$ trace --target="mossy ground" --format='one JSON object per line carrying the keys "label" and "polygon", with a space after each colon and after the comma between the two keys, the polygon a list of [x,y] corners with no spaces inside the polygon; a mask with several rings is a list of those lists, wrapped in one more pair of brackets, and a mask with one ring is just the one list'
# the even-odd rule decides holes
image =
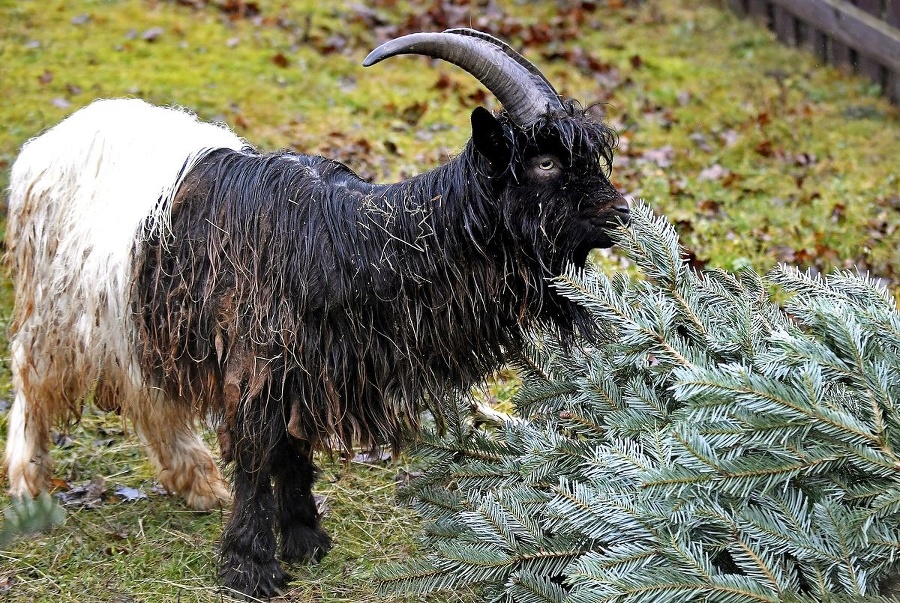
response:
{"label": "mossy ground", "polygon": [[[698,266],[767,269],[780,260],[825,271],[834,267],[867,269],[897,290],[900,277],[900,132],[896,112],[867,81],[818,65],[811,55],[779,46],[768,32],[734,18],[718,4],[696,0],[576,3],[504,2],[416,3],[388,0],[363,5],[351,2],[169,2],[142,0],[0,1],[0,187],[6,188],[9,168],[23,142],[97,97],[133,96],[190,107],[206,119],[222,120],[260,148],[291,148],[337,157],[371,179],[395,179],[429,168],[460,147],[469,135],[467,112],[484,99],[476,82],[449,66],[406,56],[363,70],[361,60],[379,33],[411,24],[497,26],[542,67],[561,92],[600,106],[622,137],[613,180],[627,193],[645,198],[675,221]],[[64,524],[50,533],[21,538],[0,555],[0,595],[23,600],[84,601],[223,600],[214,586],[216,540],[224,523],[224,513],[196,514],[177,500],[152,491],[153,475],[137,443],[117,417],[90,411],[56,452],[56,475],[73,484],[104,476],[108,482],[142,489],[149,497],[129,503],[109,499],[100,508],[71,510]],[[369,578],[373,566],[409,555],[415,546],[416,520],[394,502],[395,477],[403,472],[403,462],[386,466],[345,465],[325,460],[319,492],[329,503],[326,525],[338,544],[321,565],[291,568],[297,580],[285,599],[300,601],[375,601]],[[11,307],[8,280],[3,282],[0,316],[7,322]],[[0,398],[10,399],[6,368],[0,377]],[[615,251],[597,257],[614,270]],[[511,388],[501,383],[496,394],[506,398]]]}

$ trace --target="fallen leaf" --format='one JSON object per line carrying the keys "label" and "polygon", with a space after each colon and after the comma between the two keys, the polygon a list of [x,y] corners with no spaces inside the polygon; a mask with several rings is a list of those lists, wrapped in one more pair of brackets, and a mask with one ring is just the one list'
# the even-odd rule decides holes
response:
{"label": "fallen leaf", "polygon": [[96,508],[103,504],[102,496],[105,490],[105,479],[102,477],[97,477],[89,482],[75,487],[65,492],[60,492],[55,495],[63,506],[71,507]]}
{"label": "fallen leaf", "polygon": [[713,216],[721,213],[721,203],[717,201],[710,199],[706,199],[697,203],[696,207],[700,213]]}
{"label": "fallen leaf", "polygon": [[119,546],[110,544],[104,547],[103,552],[108,556],[113,556],[126,554],[130,554],[131,550],[130,547],[124,546]]}
{"label": "fallen leaf", "polygon": [[65,491],[71,489],[71,485],[63,479],[57,478],[51,478],[51,487],[57,490],[61,490]]}
{"label": "fallen leaf", "polygon": [[326,39],[323,43],[318,46],[318,48],[322,54],[329,54],[338,52],[346,48],[348,41],[346,37],[340,34],[334,34]]}
{"label": "fallen leaf", "polygon": [[796,263],[796,254],[794,249],[788,245],[778,245],[767,248],[766,252],[773,255],[778,262],[791,264]]}
{"label": "fallen leaf", "polygon": [[683,194],[687,189],[687,180],[683,178],[674,178],[670,177],[667,179],[670,195],[676,196]]}
{"label": "fallen leaf", "polygon": [[407,123],[412,126],[416,125],[421,119],[427,111],[428,107],[427,103],[423,102],[419,102],[408,106],[401,110],[400,117]]}
{"label": "fallen leaf", "polygon": [[289,65],[289,61],[286,56],[282,53],[276,53],[271,59],[272,63],[281,68],[287,68]]}
{"label": "fallen leaf", "polygon": [[121,498],[123,502],[133,502],[133,501],[147,498],[147,494],[140,490],[126,486],[118,485],[114,491],[114,496]]}
{"label": "fallen leaf", "polygon": [[51,439],[55,447],[62,449],[67,449],[72,447],[75,445],[75,441],[70,434],[66,433],[58,432],[53,432],[51,435]]}
{"label": "fallen leaf", "polygon": [[[479,88],[470,94],[469,94],[462,100],[463,104],[468,104],[470,107],[472,103],[478,105],[482,105],[488,100],[488,94],[483,88]],[[471,101],[468,103],[465,101]]]}
{"label": "fallen leaf", "polygon": [[232,21],[242,18],[250,18],[258,16],[262,13],[260,7],[256,2],[249,2],[245,0],[222,0],[211,3],[222,12],[229,15]]}
{"label": "fallen leaf", "polygon": [[351,460],[352,463],[363,464],[385,464],[391,460],[392,456],[391,452],[388,450],[375,450],[371,451],[363,451],[356,454],[354,456]]}
{"label": "fallen leaf", "polygon": [[801,166],[805,166],[814,165],[817,161],[816,155],[811,153],[803,152],[798,154],[793,157],[793,161],[796,165]]}
{"label": "fallen leaf", "polygon": [[161,484],[157,483],[150,487],[149,492],[152,494],[160,496],[171,496],[170,492],[164,488]]}
{"label": "fallen leaf", "polygon": [[434,88],[438,90],[445,90],[450,89],[453,83],[453,79],[445,72],[441,72],[439,75],[437,80],[434,85]]}
{"label": "fallen leaf", "polygon": [[45,69],[43,73],[38,77],[38,81],[43,85],[51,83],[53,79],[53,73],[49,70]]}
{"label": "fallen leaf", "polygon": [[674,159],[674,148],[670,145],[665,145],[665,146],[653,149],[654,148],[648,149],[643,152],[642,158],[646,161],[654,163],[661,168],[666,168],[671,166]]}
{"label": "fallen leaf", "polygon": [[412,471],[405,469],[400,469],[394,478],[394,482],[400,485],[405,486],[409,484],[414,480],[425,474],[421,471]]}
{"label": "fallen leaf", "polygon": [[702,271],[707,267],[709,260],[707,259],[698,257],[694,249],[685,249],[683,253],[683,257],[692,268],[698,271]]}
{"label": "fallen leaf", "polygon": [[353,19],[367,28],[370,29],[387,25],[391,22],[379,13],[376,9],[360,4],[355,4],[348,7]]}
{"label": "fallen leaf", "polygon": [[547,60],[557,60],[565,62],[568,65],[577,67],[583,73],[587,75],[592,75],[607,74],[614,71],[612,64],[601,60],[586,50],[582,47],[578,46],[569,49],[563,50],[551,46],[549,50],[543,53],[543,57]]}
{"label": "fallen leaf", "polygon": [[89,14],[83,13],[72,18],[70,21],[73,25],[82,25],[88,22],[91,18]]}
{"label": "fallen leaf", "polygon": [[812,267],[813,262],[815,257],[810,251],[805,248],[794,251],[794,261],[802,267]]}
{"label": "fallen leaf", "polygon": [[775,153],[773,145],[770,140],[764,140],[757,144],[755,148],[755,152],[764,157],[772,157]]}
{"label": "fallen leaf", "polygon": [[158,38],[162,36],[165,30],[161,27],[154,27],[144,31],[141,35],[141,37],[144,41],[151,42],[155,42]]}
{"label": "fallen leaf", "polygon": [[734,183],[742,179],[742,177],[734,172],[729,171],[724,177],[721,181],[722,187],[730,187]]}
{"label": "fallen leaf", "polygon": [[708,141],[706,135],[700,132],[694,132],[689,135],[690,140],[701,150],[705,152],[712,152],[712,148]]}
{"label": "fallen leaf", "polygon": [[729,148],[735,145],[740,137],[737,131],[733,129],[729,129],[720,133],[719,137],[728,149]]}
{"label": "fallen leaf", "polygon": [[711,181],[720,180],[729,174],[729,170],[728,170],[717,163],[711,166],[706,168],[699,173],[698,177],[698,181]]}
{"label": "fallen leaf", "polygon": [[846,212],[846,205],[842,203],[837,203],[832,207],[831,221],[835,223],[840,223],[844,221]]}

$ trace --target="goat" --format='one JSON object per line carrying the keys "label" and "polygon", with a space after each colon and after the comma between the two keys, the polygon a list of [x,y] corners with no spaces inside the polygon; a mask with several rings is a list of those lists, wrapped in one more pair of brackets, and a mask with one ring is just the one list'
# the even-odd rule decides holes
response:
{"label": "goat", "polygon": [[566,341],[593,328],[584,310],[556,293],[549,281],[571,263],[583,267],[590,249],[612,245],[608,229],[628,222],[629,206],[608,179],[616,136],[573,101],[561,98],[538,69],[502,41],[470,29],[406,35],[379,46],[365,60],[366,67],[396,54],[421,54],[448,61],[476,76],[503,104],[497,116],[480,106],[471,113],[472,138],[457,156],[436,169],[396,184],[370,184],[339,162],[290,152],[259,153],[226,128],[200,122],[185,110],[155,107],[139,100],[97,100],[24,146],[11,171],[8,246],[14,269],[16,308],[10,346],[15,398],[10,414],[6,458],[12,495],[33,495],[49,486],[49,426],[76,418],[89,393],[102,408],[119,408],[132,421],[167,490],[183,495],[192,508],[209,510],[230,500],[225,480],[194,429],[197,418],[215,421],[223,460],[232,465],[233,510],[220,542],[220,579],[227,588],[255,596],[274,596],[289,580],[279,562],[317,560],[331,548],[310,491],[317,475],[312,452],[340,443],[399,445],[430,401],[470,387],[520,351],[535,325],[554,327]]}

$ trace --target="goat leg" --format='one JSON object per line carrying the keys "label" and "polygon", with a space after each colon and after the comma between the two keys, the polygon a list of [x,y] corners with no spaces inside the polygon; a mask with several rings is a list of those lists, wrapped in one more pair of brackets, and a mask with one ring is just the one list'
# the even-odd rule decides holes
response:
{"label": "goat leg", "polygon": [[[236,444],[233,481],[234,505],[232,513],[221,539],[219,576],[225,588],[256,597],[268,598],[279,594],[290,579],[275,558],[276,540],[272,525],[275,512],[275,503],[267,463],[258,464],[259,459],[245,448],[251,445],[248,438],[243,438]],[[253,470],[253,466],[265,468]]]}
{"label": "goat leg", "polygon": [[320,527],[320,516],[312,492],[312,487],[317,477],[317,469],[312,461],[312,446],[287,434],[279,447],[272,465],[278,514],[277,518],[281,534],[280,552],[282,560],[286,562],[318,562],[331,549],[331,540],[327,533]]}

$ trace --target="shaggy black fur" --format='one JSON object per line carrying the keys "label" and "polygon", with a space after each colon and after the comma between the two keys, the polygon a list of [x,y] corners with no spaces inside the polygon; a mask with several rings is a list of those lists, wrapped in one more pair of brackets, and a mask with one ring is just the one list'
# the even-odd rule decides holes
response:
{"label": "shaggy black fur", "polygon": [[433,171],[390,186],[365,183],[344,165],[320,157],[214,150],[187,174],[173,205],[171,233],[146,239],[136,255],[133,292],[142,356],[148,378],[172,396],[220,418],[223,455],[234,464],[235,510],[222,539],[222,576],[226,585],[248,593],[270,595],[286,580],[275,560],[274,524],[280,528],[282,557],[287,560],[317,559],[331,546],[321,529],[310,489],[316,475],[310,452],[334,441],[399,444],[404,431],[415,427],[423,404],[475,383],[521,349],[529,329],[538,323],[555,327],[565,340],[592,327],[583,310],[556,294],[547,282],[570,262],[583,266],[589,249],[612,244],[604,228],[627,220],[627,204],[607,179],[616,138],[608,128],[589,119],[575,103],[568,103],[564,114],[548,115],[526,131],[479,108],[472,114],[473,138],[458,157]]}

